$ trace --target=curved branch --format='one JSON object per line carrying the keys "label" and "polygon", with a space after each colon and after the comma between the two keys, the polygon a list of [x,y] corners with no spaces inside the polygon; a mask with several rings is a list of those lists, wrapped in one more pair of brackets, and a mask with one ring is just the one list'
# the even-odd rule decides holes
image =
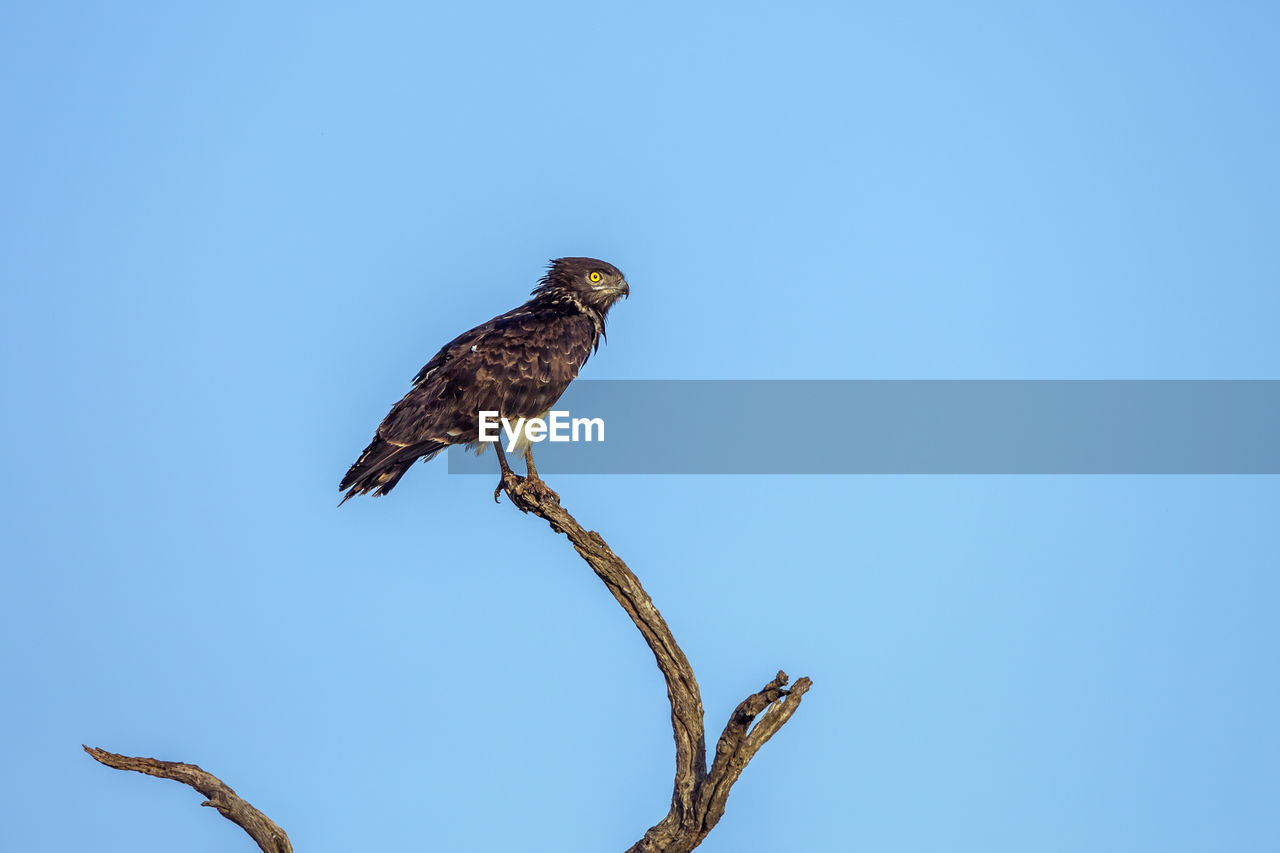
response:
{"label": "curved branch", "polygon": [[503,474],[502,486],[516,507],[544,519],[555,532],[563,533],[630,616],[653,653],[667,685],[676,750],[676,768],[671,807],[667,815],[629,849],[628,853],[685,853],[698,846],[723,815],[730,790],[751,758],[791,718],[812,681],[801,677],[790,690],[785,688],[789,677],[782,671],[759,692],[751,695],[736,708],[718,741],[714,763],[708,773],[701,696],[691,665],[637,577],[596,532],[586,530],[559,504],[559,496],[534,475],[524,479],[507,470]]}
{"label": "curved branch", "polygon": [[125,756],[82,745],[84,750],[98,762],[116,769],[133,771],[180,782],[189,786],[207,798],[201,805],[216,808],[224,817],[240,826],[258,845],[264,853],[292,853],[293,849],[286,833],[265,815],[240,797],[228,786],[219,779],[196,765],[146,758]]}
{"label": "curved branch", "polygon": [[[687,853],[697,847],[723,816],[730,791],[753,756],[793,715],[812,681],[802,677],[788,690],[788,676],[781,670],[764,688],[743,700],[734,711],[719,738],[712,767],[707,770],[703,706],[693,670],[666,623],[632,571],[595,531],[587,531],[559,504],[559,497],[535,476],[523,479],[504,468],[502,486],[516,507],[544,519],[556,533],[564,533],[631,618],[651,650],[666,682],[676,751],[676,768],[670,812],[629,849],[628,853]],[[242,827],[265,853],[293,853],[286,832],[213,775],[195,765],[125,756],[85,746],[85,752],[106,766],[179,781],[207,797],[202,805],[214,807],[225,817]]]}

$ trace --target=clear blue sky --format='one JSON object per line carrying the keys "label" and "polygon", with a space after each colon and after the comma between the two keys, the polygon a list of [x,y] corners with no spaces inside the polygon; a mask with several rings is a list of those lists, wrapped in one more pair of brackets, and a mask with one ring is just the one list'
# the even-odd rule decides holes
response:
{"label": "clear blue sky", "polygon": [[[1279,12],[1266,3],[842,4],[781,6],[734,4],[6,4],[0,15],[0,263],[7,483],[4,495],[2,850],[248,851],[252,844],[184,787],[96,766],[78,744],[203,764],[284,825],[299,850],[623,850],[668,808],[673,751],[663,684],[633,625],[562,539],[490,497],[491,479],[446,475],[444,460],[414,469],[391,497],[335,507],[337,481],[423,362],[451,336],[521,302],[549,257],[586,253],[617,263],[633,287],[585,375],[596,378],[1280,378]],[[575,477],[552,483],[584,524],[600,531],[640,574],[695,665],[713,733],[736,703],[781,668],[816,682],[800,712],[745,772],[706,851],[1268,851],[1280,849],[1279,480],[1258,477]],[[762,402],[733,423],[762,430],[765,453],[820,453],[835,429]]]}

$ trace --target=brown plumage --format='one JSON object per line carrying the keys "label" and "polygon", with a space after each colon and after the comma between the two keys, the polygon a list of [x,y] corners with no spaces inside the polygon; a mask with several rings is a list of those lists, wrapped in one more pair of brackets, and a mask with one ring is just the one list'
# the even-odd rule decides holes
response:
{"label": "brown plumage", "polygon": [[621,297],[629,295],[629,286],[621,272],[606,262],[589,258],[562,258],[553,261],[528,302],[465,333],[444,346],[416,375],[412,389],[394,406],[378,428],[375,437],[340,482],[344,502],[357,494],[388,494],[416,459],[428,460],[452,444],[477,444],[478,411],[496,411],[512,421],[543,415],[555,403],[605,336],[605,320],[610,307]]}

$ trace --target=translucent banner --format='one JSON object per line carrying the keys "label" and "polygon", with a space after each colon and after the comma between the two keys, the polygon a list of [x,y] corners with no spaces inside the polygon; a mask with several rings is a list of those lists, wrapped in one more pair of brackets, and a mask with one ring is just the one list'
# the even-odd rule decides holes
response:
{"label": "translucent banner", "polygon": [[[663,380],[641,381],[579,380],[560,398],[532,450],[541,474],[1280,474],[1280,381],[1217,380],[1203,381],[957,381]],[[454,446],[447,455],[450,473],[494,475],[498,467],[491,448],[478,457]],[[494,421],[489,427],[506,445],[508,437]]]}

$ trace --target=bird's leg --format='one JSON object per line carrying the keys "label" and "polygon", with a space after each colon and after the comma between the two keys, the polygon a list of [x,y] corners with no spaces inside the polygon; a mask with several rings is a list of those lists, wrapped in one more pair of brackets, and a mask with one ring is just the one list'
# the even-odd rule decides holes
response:
{"label": "bird's leg", "polygon": [[559,501],[559,495],[548,487],[540,477],[533,462],[532,449],[532,442],[525,447],[524,455],[527,471],[527,480],[524,486],[538,489],[545,497],[553,499],[558,503]]}
{"label": "bird's leg", "polygon": [[559,495],[548,487],[540,478],[533,461],[531,447],[525,446],[524,457],[527,469],[527,477],[522,477],[511,470],[500,442],[494,442],[501,470],[500,480],[494,491],[495,503],[499,502],[500,496],[504,489],[515,506],[525,512],[529,512],[529,497],[534,494],[540,500],[559,502]]}
{"label": "bird's leg", "polygon": [[494,499],[497,504],[502,492],[508,486],[513,487],[523,479],[514,473],[510,468],[500,441],[493,442],[500,465],[500,480],[494,491]]}

